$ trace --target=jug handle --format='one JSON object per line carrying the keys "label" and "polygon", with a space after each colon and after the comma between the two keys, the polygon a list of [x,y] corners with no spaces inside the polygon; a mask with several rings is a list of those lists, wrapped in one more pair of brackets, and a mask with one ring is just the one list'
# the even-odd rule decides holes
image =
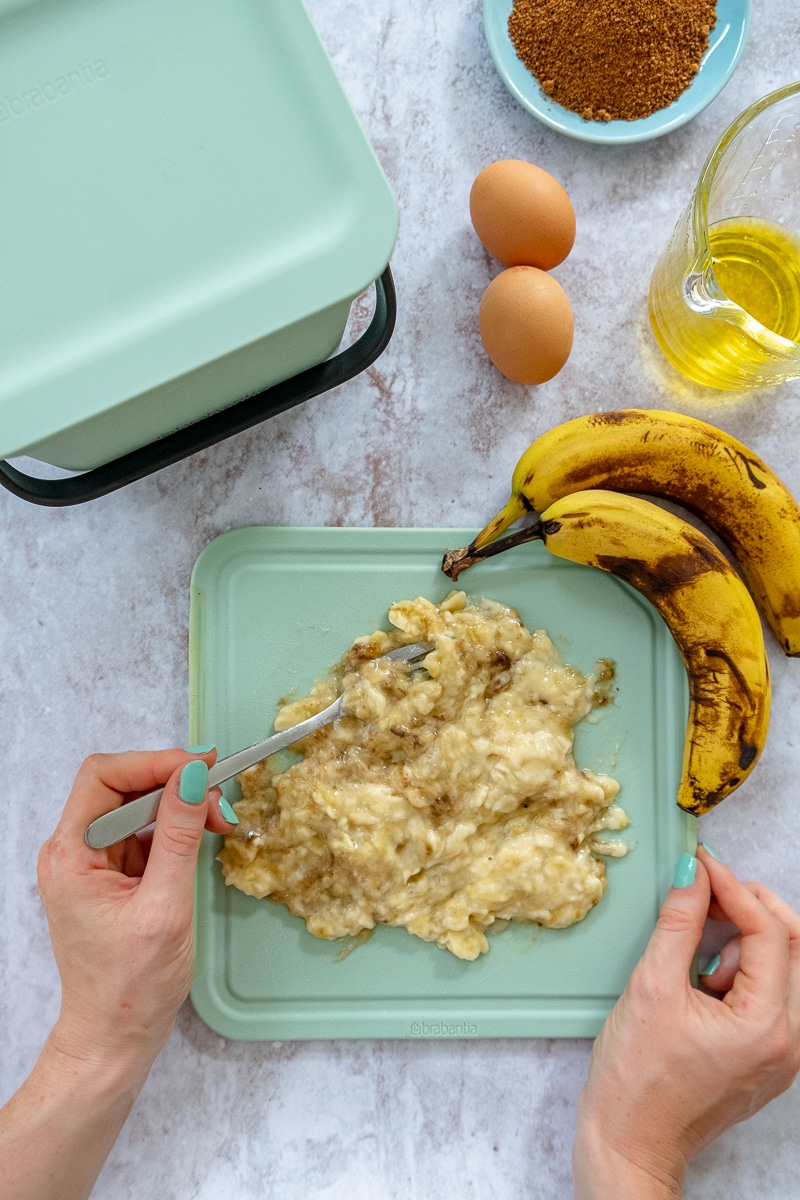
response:
{"label": "jug handle", "polygon": [[0,484],[19,498],[44,506],[55,507],[69,506],[98,498],[224,440],[292,407],[340,385],[365,370],[385,349],[393,333],[396,320],[396,293],[389,265],[375,281],[375,305],[370,324],[355,342],[332,357],[292,377],[103,465],[76,475],[54,479],[39,478],[21,471],[6,461],[0,460]]}

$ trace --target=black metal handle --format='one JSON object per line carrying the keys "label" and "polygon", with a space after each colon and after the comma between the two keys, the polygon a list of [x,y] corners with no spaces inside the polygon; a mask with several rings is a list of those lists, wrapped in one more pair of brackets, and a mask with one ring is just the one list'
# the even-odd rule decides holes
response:
{"label": "black metal handle", "polygon": [[73,505],[98,498],[256,425],[266,419],[346,382],[367,368],[384,350],[393,333],[396,317],[396,294],[389,266],[375,283],[375,308],[369,326],[353,344],[329,359],[277,384],[119,458],[78,475],[57,479],[44,479],[26,474],[5,461],[0,461],[0,484],[19,498],[41,505],[53,507]]}

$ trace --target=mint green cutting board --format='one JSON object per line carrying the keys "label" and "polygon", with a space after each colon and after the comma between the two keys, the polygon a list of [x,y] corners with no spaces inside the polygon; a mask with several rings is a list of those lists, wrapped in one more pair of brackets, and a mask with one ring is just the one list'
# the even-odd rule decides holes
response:
{"label": "mint green cutting board", "polygon": [[[397,928],[378,927],[366,943],[338,962],[344,943],[318,940],[281,904],[253,899],[225,885],[216,857],[221,839],[206,834],[197,876],[196,975],[191,994],[198,1013],[219,1034],[238,1039],[397,1037],[595,1036],[647,942],[679,855],[696,844],[695,821],[676,807],[688,698],[684,668],[670,633],[656,612],[634,590],[602,572],[560,561],[533,543],[474,567],[458,581],[473,598],[484,596],[516,606],[529,628],[546,628],[567,660],[587,673],[599,657],[613,658],[617,667],[618,699],[576,728],[577,764],[612,774],[622,783],[619,799],[633,823],[623,835],[633,848],[625,859],[607,859],[609,887],[602,901],[580,924],[558,932],[518,923],[489,937],[490,951],[475,962],[466,962]],[[193,571],[190,622],[190,740],[197,744],[213,742],[224,756],[271,733],[278,700],[294,690],[298,696],[334,663],[356,636],[388,625],[386,610],[393,602],[422,595],[439,602],[453,587],[439,569],[444,549],[468,543],[475,530],[363,529],[287,529],[255,527],[226,532],[205,548]],[[236,799],[236,783],[225,788]]]}

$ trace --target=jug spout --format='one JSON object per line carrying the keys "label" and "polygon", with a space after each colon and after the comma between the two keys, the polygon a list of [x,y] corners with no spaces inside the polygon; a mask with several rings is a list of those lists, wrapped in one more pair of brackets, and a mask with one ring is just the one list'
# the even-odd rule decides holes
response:
{"label": "jug spout", "polygon": [[719,298],[713,296],[709,290],[709,281],[704,271],[693,269],[683,279],[683,294],[686,305],[693,311],[699,315],[708,316],[717,312],[721,305]]}
{"label": "jug spout", "polygon": [[800,162],[800,82],[794,82],[762,98],[739,115],[717,141],[707,158],[692,196],[651,276],[647,305],[655,339],[669,361],[689,380],[717,390],[733,390],[800,379],[800,189],[796,187]]}

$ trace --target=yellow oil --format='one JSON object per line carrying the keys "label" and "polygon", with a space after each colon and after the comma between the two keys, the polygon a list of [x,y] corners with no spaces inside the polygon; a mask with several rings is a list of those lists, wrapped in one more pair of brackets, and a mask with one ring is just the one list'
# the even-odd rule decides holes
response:
{"label": "yellow oil", "polygon": [[[672,242],[657,265],[650,284],[649,311],[654,334],[664,354],[681,373],[694,381],[722,390],[783,381],[800,375],[800,239],[785,229],[756,218],[739,217],[713,224],[708,233],[713,279],[701,280],[693,302],[688,303],[684,292],[684,281],[689,263]],[[718,290],[759,324],[745,331],[714,300]],[[787,341],[782,346],[770,333]]]}

